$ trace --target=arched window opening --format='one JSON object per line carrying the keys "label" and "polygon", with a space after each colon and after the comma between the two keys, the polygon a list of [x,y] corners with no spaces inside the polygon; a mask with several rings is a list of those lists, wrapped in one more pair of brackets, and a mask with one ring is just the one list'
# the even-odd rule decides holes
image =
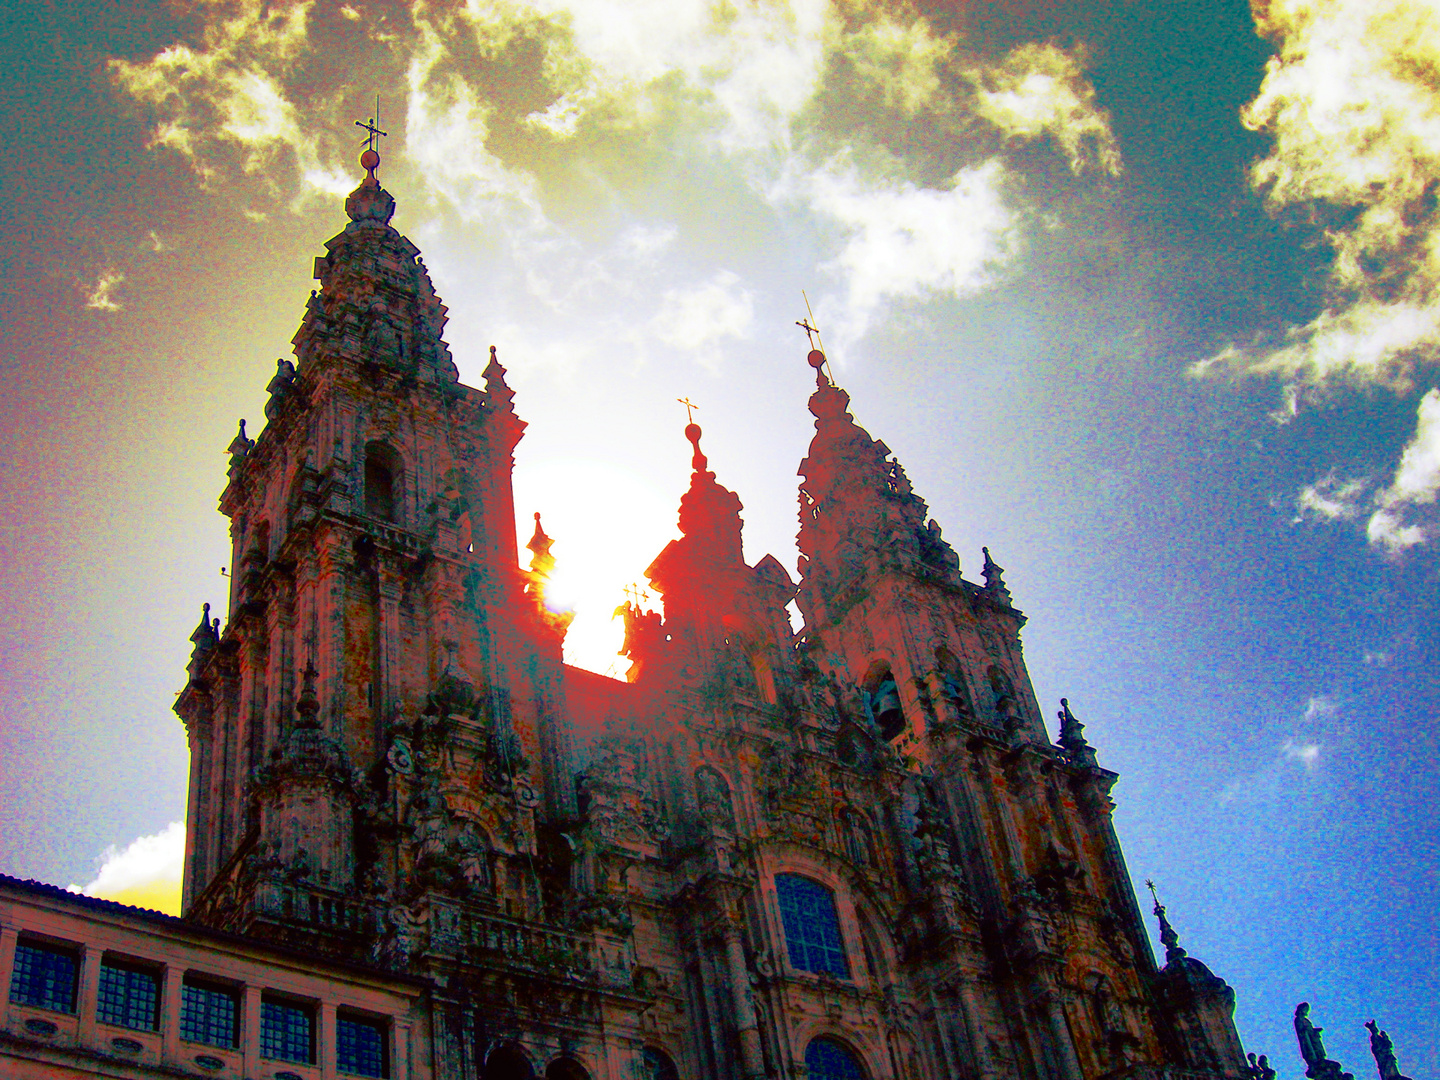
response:
{"label": "arched window opening", "polygon": [[553,1061],[546,1067],[545,1080],[591,1080],[588,1073],[575,1059],[562,1057]]}
{"label": "arched window opening", "polygon": [[890,742],[904,731],[905,723],[896,681],[892,673],[886,668],[871,693],[872,712],[883,739]]}
{"label": "arched window opening", "polygon": [[811,1041],[805,1050],[805,1059],[809,1080],[865,1080],[865,1074],[856,1056],[845,1046],[837,1040],[821,1036]]}
{"label": "arched window opening", "polygon": [[679,1080],[678,1071],[670,1057],[663,1051],[655,1047],[647,1046],[642,1050],[640,1075],[642,1080]]}
{"label": "arched window opening", "polygon": [[364,501],[366,515],[384,521],[397,521],[398,497],[401,490],[401,462],[392,449],[383,443],[370,443],[366,449],[364,484]]}
{"label": "arched window opening", "polygon": [[503,1043],[491,1051],[486,1059],[483,1074],[483,1080],[534,1080],[534,1071],[526,1054],[519,1046],[513,1043]]}
{"label": "arched window opening", "polygon": [[959,663],[949,651],[942,646],[936,650],[936,669],[940,685],[940,691],[961,716],[969,716],[972,712],[971,696]]}
{"label": "arched window opening", "polygon": [[791,967],[799,971],[830,974],[845,979],[850,978],[833,891],[819,883],[795,874],[779,874],[774,878]]}

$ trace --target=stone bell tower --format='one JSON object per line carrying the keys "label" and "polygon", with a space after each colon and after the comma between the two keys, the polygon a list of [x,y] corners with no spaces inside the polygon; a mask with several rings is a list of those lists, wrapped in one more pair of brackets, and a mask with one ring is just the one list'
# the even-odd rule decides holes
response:
{"label": "stone bell tower", "polygon": [[[828,377],[823,353],[810,352],[818,383],[809,403],[817,431],[800,469],[801,649],[825,679],[856,688],[869,728],[906,763],[895,815],[915,839],[913,860],[901,859],[901,877],[914,909],[932,929],[914,973],[935,988],[938,1011],[952,1007],[979,1031],[967,1052],[975,1075],[1036,1075],[1071,1080],[1095,1076],[1151,1076],[1161,1065],[1181,1063],[1215,1076],[1245,1076],[1246,1064],[1228,1014],[1234,1000],[1207,985],[1183,994],[1155,968],[1112,821],[1114,774],[1101,767],[1068,703],[1062,700],[1056,743],[1051,742],[1025,667],[1020,635],[1025,622],[987,549],[980,583],[962,577],[958,560],[890,451],[853,422],[849,396]],[[937,860],[957,872],[960,900],[955,903],[938,887]]]}
{"label": "stone bell tower", "polygon": [[233,550],[228,624],[205,617],[195,633],[189,680],[175,707],[186,725],[192,755],[184,895],[186,915],[210,924],[316,947],[358,951],[391,933],[388,912],[436,887],[518,914],[539,905],[538,889],[507,863],[530,860],[538,822],[568,822],[576,812],[569,743],[562,724],[561,644],[565,627],[525,600],[530,577],[518,566],[511,481],[514,449],[524,429],[493,347],[482,390],[463,385],[441,333],[447,317],[416,248],[390,225],[396,202],[376,178],[380,157],[372,145],[361,159],[367,175],[344,203],[349,222],[314,263],[317,281],[293,341],[295,361],[281,360],[267,387],[266,427],[252,440],[241,421],[219,507],[229,519]]}

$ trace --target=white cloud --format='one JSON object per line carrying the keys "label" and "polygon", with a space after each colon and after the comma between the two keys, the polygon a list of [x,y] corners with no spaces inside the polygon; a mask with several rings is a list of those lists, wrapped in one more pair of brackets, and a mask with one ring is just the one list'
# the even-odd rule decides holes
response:
{"label": "white cloud", "polygon": [[[1278,345],[1231,346],[1192,367],[1192,373],[1272,376],[1282,383],[1281,421],[1337,384],[1382,385],[1402,394],[1413,389],[1418,373],[1440,361],[1440,212],[1432,195],[1440,181],[1440,56],[1440,5],[1433,0],[1272,0],[1256,7],[1259,29],[1277,43],[1258,96],[1241,114],[1246,125],[1272,136],[1272,150],[1252,168],[1251,181],[1275,213],[1297,211],[1302,220],[1318,223],[1332,252],[1326,307],[1307,323],[1289,328]],[[1390,484],[1375,495],[1365,533],[1373,546],[1393,554],[1425,542],[1431,532],[1409,519],[1412,507],[1434,503],[1440,486],[1440,431],[1436,425],[1436,397],[1433,389],[1421,400],[1417,428]],[[1301,492],[1302,516],[1349,520],[1360,516],[1360,489],[1316,485]]]}
{"label": "white cloud", "polygon": [[70,885],[70,890],[90,896],[125,900],[141,897],[148,897],[171,890],[177,895],[183,874],[186,831],[183,822],[173,822],[159,833],[138,838],[123,848],[112,845],[101,854],[95,878],[85,885]]}
{"label": "white cloud", "polygon": [[1414,546],[1429,538],[1429,533],[1419,525],[1404,523],[1404,512],[1411,507],[1434,504],[1440,494],[1440,389],[1431,389],[1420,400],[1417,412],[1417,428],[1402,456],[1391,484],[1376,496],[1378,508],[1368,523],[1367,534],[1371,543],[1393,554]]}
{"label": "white cloud", "polygon": [[727,270],[719,270],[708,282],[667,290],[662,297],[662,306],[650,322],[651,332],[657,340],[674,348],[693,353],[711,370],[718,368],[721,344],[727,339],[742,339],[748,337],[753,319],[753,294],[739,285],[739,276]]}
{"label": "white cloud", "polygon": [[1292,523],[1318,519],[1328,521],[1352,521],[1361,514],[1363,501],[1370,488],[1370,481],[1363,477],[1340,481],[1333,471],[1313,483],[1302,487],[1296,498],[1297,515]]}
{"label": "white cloud", "polygon": [[1029,139],[1048,134],[1059,143],[1073,172],[1079,173],[1092,166],[1112,175],[1121,172],[1121,160],[1106,114],[1096,107],[1094,91],[1084,75],[1085,52],[1080,48],[1068,53],[1051,44],[1031,43],[1018,47],[997,66],[971,73],[978,86],[978,113],[1008,135]]}
{"label": "white cloud", "polygon": [[1313,723],[1319,720],[1327,720],[1336,716],[1339,711],[1339,704],[1334,698],[1328,695],[1316,695],[1308,698],[1302,719],[1307,723]]}
{"label": "white cloud", "polygon": [[239,149],[243,171],[262,175],[279,155],[288,151],[298,169],[303,193],[343,194],[353,186],[353,177],[323,154],[317,132],[307,127],[284,85],[299,60],[310,48],[308,25],[312,0],[267,4],[259,0],[244,0],[227,10],[235,14],[204,25],[199,46],[177,43],[144,62],[111,59],[109,67],[121,89],[154,108],[159,118],[150,145],[169,148],[187,158],[205,186],[218,173],[213,160],[224,146]]}
{"label": "white cloud", "polygon": [[122,306],[114,298],[114,291],[125,279],[125,275],[112,269],[108,269],[101,272],[93,285],[86,291],[86,307],[90,309],[113,312],[122,311]]}
{"label": "white cloud", "polygon": [[976,167],[959,171],[945,188],[921,187],[909,182],[874,183],[865,181],[856,169],[836,165],[789,177],[772,191],[772,198],[802,197],[816,213],[830,218],[840,225],[845,245],[829,268],[841,272],[848,296],[831,310],[844,338],[861,336],[884,300],[945,294],[962,295],[981,289],[993,281],[1015,253],[1016,213],[1007,206],[1000,190],[1006,173],[997,159]]}
{"label": "white cloud", "polygon": [[1312,771],[1318,767],[1321,753],[1321,747],[1319,743],[1302,739],[1291,738],[1285,740],[1281,746],[1281,752],[1286,759],[1299,762],[1308,771]]}

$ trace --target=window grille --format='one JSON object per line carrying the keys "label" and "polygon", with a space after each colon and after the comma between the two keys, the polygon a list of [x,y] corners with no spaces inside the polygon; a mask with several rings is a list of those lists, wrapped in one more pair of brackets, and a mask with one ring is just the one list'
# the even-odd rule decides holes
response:
{"label": "window grille", "polygon": [[105,963],[101,963],[98,996],[98,1020],[104,1023],[138,1030],[153,1031],[157,1028],[158,979],[154,973]]}
{"label": "window grille", "polygon": [[232,1049],[238,1045],[238,997],[232,991],[186,981],[182,986],[180,1037],[185,1040]]}
{"label": "window grille", "polygon": [[74,1013],[78,968],[77,957],[72,953],[61,949],[21,942],[16,947],[10,994],[10,1002],[68,1013]]}
{"label": "window grille", "polygon": [[386,1073],[386,1044],[384,1024],[341,1015],[337,1017],[337,1069],[342,1072],[369,1077],[384,1077]]}
{"label": "window grille", "polygon": [[837,1041],[826,1038],[817,1038],[809,1043],[804,1054],[809,1080],[865,1080],[863,1071],[858,1061],[850,1051]]}
{"label": "window grille", "polygon": [[829,974],[848,979],[849,975],[833,893],[823,885],[798,875],[780,874],[776,876],[776,887],[791,966],[797,970]]}
{"label": "window grille", "polygon": [[262,1000],[260,1042],[261,1055],[269,1059],[312,1064],[314,1057],[313,1033],[314,1029],[312,1013],[307,1008],[276,1001]]}

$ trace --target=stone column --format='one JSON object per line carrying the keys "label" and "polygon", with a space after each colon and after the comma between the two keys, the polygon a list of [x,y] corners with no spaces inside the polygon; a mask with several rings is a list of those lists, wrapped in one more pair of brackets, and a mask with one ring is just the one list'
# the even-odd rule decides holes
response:
{"label": "stone column", "polygon": [[992,1060],[984,1032],[979,1020],[979,1009],[975,985],[969,982],[960,981],[957,988],[957,999],[978,1072],[981,1077],[992,1077],[998,1065]]}
{"label": "stone column", "polygon": [[315,627],[314,660],[319,673],[318,688],[321,705],[321,728],[333,737],[342,737],[345,705],[344,656],[346,574],[350,565],[349,553],[345,549],[345,537],[332,533],[324,537],[319,555],[318,587],[315,594]]}
{"label": "stone column", "polygon": [[261,1002],[262,989],[257,986],[246,986],[243,991],[240,1022],[240,1047],[244,1064],[243,1070],[245,1077],[260,1076],[262,1072],[262,1061],[260,1055]]}
{"label": "stone column", "polygon": [[162,1045],[161,1059],[169,1064],[179,1060],[179,1037],[184,967],[168,964],[163,971],[159,1022]]}
{"label": "stone column", "polygon": [[765,1072],[757,1018],[752,997],[740,928],[732,919],[727,918],[722,929],[734,1015],[741,1048],[743,1075],[748,1078],[762,1078]]}
{"label": "stone column", "polygon": [[379,699],[375,704],[374,714],[376,727],[375,742],[377,755],[383,743],[383,727],[400,698],[403,659],[400,652],[400,601],[403,594],[404,582],[402,576],[390,566],[382,564],[378,576],[378,590],[379,622],[377,666],[379,671]]}
{"label": "stone column", "polygon": [[1059,990],[1048,990],[1041,996],[1039,1004],[1048,1022],[1062,1080],[1083,1080],[1083,1074],[1073,1042],[1065,1011],[1063,996]]}
{"label": "stone column", "polygon": [[96,946],[86,945],[83,950],[79,984],[79,999],[77,1005],[78,1027],[78,1040],[82,1046],[95,1046],[97,1037],[97,1016],[99,980],[103,951]]}
{"label": "stone column", "polygon": [[322,1080],[334,1080],[337,1074],[337,1027],[336,1004],[332,1001],[326,1000],[321,1002],[316,1015],[316,1062],[319,1067]]}
{"label": "stone column", "polygon": [[[8,1017],[9,1007],[9,998],[18,934],[18,928],[8,925],[0,925],[0,1021]],[[0,907],[0,918],[6,909]],[[0,1028],[5,1025],[0,1022]]]}

